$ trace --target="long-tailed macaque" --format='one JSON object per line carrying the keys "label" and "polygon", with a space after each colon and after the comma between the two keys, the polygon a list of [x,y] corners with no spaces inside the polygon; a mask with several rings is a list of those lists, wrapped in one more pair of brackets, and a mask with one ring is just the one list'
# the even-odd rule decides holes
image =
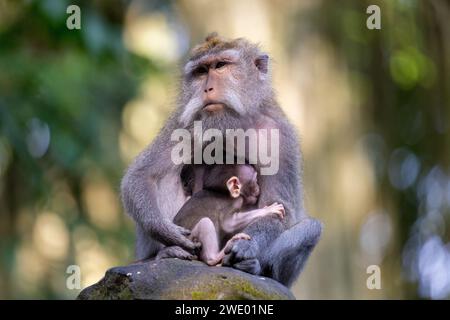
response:
{"label": "long-tailed macaque", "polygon": [[[185,179],[186,193],[191,196],[174,218],[174,223],[187,229],[191,230],[190,239],[201,244],[199,255],[200,260],[212,266],[220,264],[225,255],[229,251],[236,240],[243,239],[250,240],[250,235],[240,232],[256,219],[269,216],[277,216],[282,219],[284,215],[284,207],[280,204],[276,203],[260,209],[255,208],[259,195],[259,187],[257,183],[257,173],[252,166],[243,164],[237,165],[223,165],[202,166],[197,170],[198,166],[185,166],[181,174]],[[201,169],[202,190],[195,190],[195,171],[199,172]]]}
{"label": "long-tailed macaque", "polygon": [[282,220],[275,217],[266,217],[257,219],[242,230],[252,238],[235,241],[223,260],[223,264],[257,275],[268,276],[288,286],[297,278],[311,252],[321,236],[322,224],[308,215],[304,207],[300,147],[296,132],[277,103],[271,84],[269,58],[258,46],[244,39],[226,40],[213,33],[201,44],[194,48],[183,70],[177,107],[153,142],[139,155],[129,167],[121,183],[121,191],[124,207],[136,223],[136,253],[138,260],[154,257],[162,248],[169,247],[173,254],[181,258],[189,258],[198,245],[189,238],[190,230],[175,224],[172,220],[188,198],[184,192],[180,174],[183,165],[174,163],[171,158],[171,151],[178,143],[170,138],[175,129],[184,128],[193,133],[194,121],[201,121],[203,131],[214,128],[224,133],[229,129],[277,129],[279,134],[278,157],[279,170],[273,175],[260,174],[265,164],[259,159],[254,165],[257,172],[260,191],[257,208],[262,208],[276,202],[282,204],[285,210],[285,216]]}

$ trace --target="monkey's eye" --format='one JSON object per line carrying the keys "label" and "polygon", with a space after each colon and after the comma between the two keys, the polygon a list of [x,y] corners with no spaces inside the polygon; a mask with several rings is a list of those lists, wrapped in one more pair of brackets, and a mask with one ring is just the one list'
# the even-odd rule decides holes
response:
{"label": "monkey's eye", "polygon": [[229,63],[225,61],[219,61],[218,63],[217,61],[216,68],[217,69],[219,69],[227,65]]}
{"label": "monkey's eye", "polygon": [[207,67],[203,66],[198,66],[200,67],[195,68],[193,72],[193,75],[196,76],[203,75],[207,73],[208,73],[208,71]]}

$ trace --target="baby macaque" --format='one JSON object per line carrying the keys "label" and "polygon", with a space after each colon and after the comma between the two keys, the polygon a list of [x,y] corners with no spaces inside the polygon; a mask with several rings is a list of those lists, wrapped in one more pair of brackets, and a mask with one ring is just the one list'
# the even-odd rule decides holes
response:
{"label": "baby macaque", "polygon": [[257,182],[257,173],[251,165],[238,164],[234,165],[229,165],[215,165],[211,166],[195,165],[185,166],[181,174],[186,192],[192,195],[175,216],[174,223],[187,229],[191,230],[190,239],[201,244],[199,259],[210,265],[217,265],[221,263],[224,256],[231,248],[234,241],[241,239],[250,239],[250,235],[240,232],[248,225],[259,218],[269,216],[278,216],[281,220],[285,214],[283,205],[276,203],[257,210],[256,205],[259,195],[259,186]]}

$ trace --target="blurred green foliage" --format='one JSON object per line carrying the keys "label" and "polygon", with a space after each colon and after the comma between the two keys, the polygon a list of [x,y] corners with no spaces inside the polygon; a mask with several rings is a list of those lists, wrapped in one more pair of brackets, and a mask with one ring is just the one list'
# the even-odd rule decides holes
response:
{"label": "blurred green foliage", "polygon": [[[113,8],[88,1],[76,2],[83,7],[83,29],[70,31],[66,27],[66,9],[70,1],[41,1],[25,2],[7,1],[0,4],[5,10],[1,15],[8,18],[0,23],[0,175],[1,179],[0,232],[0,272],[3,279],[0,283],[0,297],[7,298],[22,296],[7,279],[15,267],[15,251],[26,238],[17,232],[18,212],[27,207],[33,215],[46,206],[50,197],[58,188],[57,181],[62,181],[68,185],[78,208],[73,212],[60,212],[68,223],[69,230],[73,230],[77,225],[89,224],[81,197],[83,177],[88,173],[95,172],[107,178],[112,187],[117,190],[124,167],[118,148],[118,136],[121,125],[121,114],[124,104],[135,94],[138,83],[144,74],[151,70],[151,63],[126,51],[121,40],[122,13],[125,9],[123,3],[119,2]],[[49,129],[51,142],[45,156],[33,157],[29,150],[32,119]],[[91,225],[103,237],[116,237],[124,243],[132,243],[132,231],[129,225],[116,230],[106,232]],[[37,293],[38,297],[54,296],[49,287]],[[73,256],[68,255],[65,265],[74,263]],[[121,259],[132,259],[130,255]]]}
{"label": "blurred green foliage", "polygon": [[[334,45],[337,54],[344,60],[350,71],[351,83],[361,100],[363,134],[362,142],[377,175],[376,199],[378,204],[389,211],[395,227],[396,239],[384,260],[384,267],[399,265],[403,268],[400,275],[388,274],[390,286],[399,288],[401,297],[411,297],[446,298],[450,293],[450,251],[448,247],[450,240],[450,118],[450,27],[450,2],[436,0],[432,1],[355,1],[339,2],[325,1],[318,13],[324,15],[318,24],[322,34]],[[382,29],[376,32],[365,28],[365,8],[373,3],[380,6],[382,14]],[[315,16],[302,13],[310,18]]]}

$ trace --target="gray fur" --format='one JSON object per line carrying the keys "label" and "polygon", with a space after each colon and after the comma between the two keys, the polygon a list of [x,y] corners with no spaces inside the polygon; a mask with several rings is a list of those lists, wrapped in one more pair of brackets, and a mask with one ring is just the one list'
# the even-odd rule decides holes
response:
{"label": "gray fur", "polygon": [[[208,116],[184,113],[186,106],[202,92],[203,79],[194,79],[189,73],[183,76],[177,110],[173,114],[152,144],[143,151],[130,166],[122,181],[121,187],[123,204],[127,212],[136,222],[137,241],[136,246],[137,260],[152,257],[165,246],[178,246],[192,253],[196,245],[186,237],[189,231],[174,224],[172,219],[186,200],[179,176],[182,167],[173,164],[170,159],[170,149],[175,144],[170,141],[171,132],[177,128],[192,129],[192,123],[186,123],[186,119],[202,120],[203,129],[216,128],[220,130],[242,128],[278,128],[280,132],[280,171],[272,176],[259,176],[259,183],[261,191],[258,204],[259,209],[276,202],[284,205],[286,215],[282,222],[276,218],[260,218],[242,231],[251,236],[251,240],[237,240],[225,258],[223,263],[247,272],[271,277],[286,285],[290,286],[298,276],[312,250],[320,238],[322,227],[321,223],[307,215],[304,207],[303,196],[301,157],[300,148],[295,130],[289,122],[275,100],[269,74],[263,73],[254,65],[255,58],[264,54],[254,45],[243,39],[225,43],[226,50],[233,46],[240,52],[240,59],[230,73],[233,80],[222,79],[222,85],[226,90],[225,95],[232,93],[240,97],[240,102],[246,111],[245,116],[233,109],[233,105],[229,105],[226,114]],[[202,55],[220,52],[216,45],[204,52],[200,50],[193,53],[193,61],[201,61]],[[198,108],[192,108],[192,112],[198,112]],[[191,63],[188,69],[194,68]]]}

